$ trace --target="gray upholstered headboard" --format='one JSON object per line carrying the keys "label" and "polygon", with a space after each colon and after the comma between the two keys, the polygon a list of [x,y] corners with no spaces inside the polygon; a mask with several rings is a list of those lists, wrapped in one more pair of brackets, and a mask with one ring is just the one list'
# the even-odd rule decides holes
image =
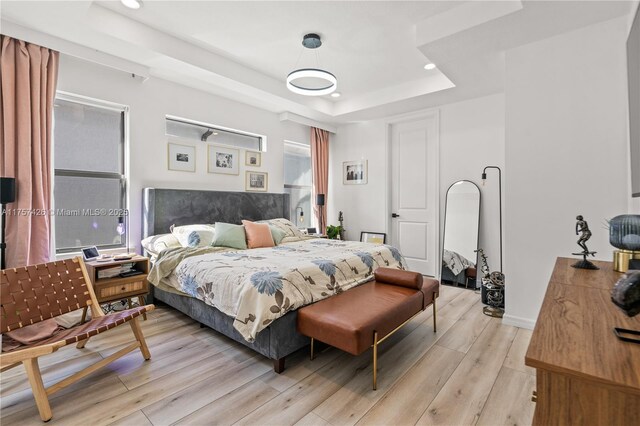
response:
{"label": "gray upholstered headboard", "polygon": [[168,233],[171,225],[204,224],[212,224],[216,222],[239,223],[244,219],[253,221],[283,217],[289,219],[289,194],[237,192],[168,189],[144,188],[143,193],[143,238],[153,235]]}

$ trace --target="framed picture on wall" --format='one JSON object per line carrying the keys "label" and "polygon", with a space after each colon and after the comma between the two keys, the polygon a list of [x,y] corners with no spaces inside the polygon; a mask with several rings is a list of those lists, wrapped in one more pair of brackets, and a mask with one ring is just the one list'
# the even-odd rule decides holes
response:
{"label": "framed picture on wall", "polygon": [[268,174],[265,172],[250,171],[246,171],[245,191],[262,191],[266,192],[268,188]]}
{"label": "framed picture on wall", "polygon": [[245,165],[253,167],[260,167],[261,165],[261,152],[253,151],[246,151],[245,158]]}
{"label": "framed picture on wall", "polygon": [[195,146],[177,144],[169,142],[168,145],[168,169],[171,170],[178,171],[195,172],[196,164],[196,150]]}
{"label": "framed picture on wall", "polygon": [[343,162],[343,184],[367,184],[368,178],[368,173],[367,160],[361,160],[357,161],[351,161]]}
{"label": "framed picture on wall", "polygon": [[214,173],[235,175],[239,175],[239,164],[240,158],[238,149],[216,145],[208,145],[208,173]]}
{"label": "framed picture on wall", "polygon": [[368,232],[363,232],[365,231],[361,232],[361,238],[360,240],[361,242],[377,244],[384,244],[386,241],[386,234],[384,233]]}

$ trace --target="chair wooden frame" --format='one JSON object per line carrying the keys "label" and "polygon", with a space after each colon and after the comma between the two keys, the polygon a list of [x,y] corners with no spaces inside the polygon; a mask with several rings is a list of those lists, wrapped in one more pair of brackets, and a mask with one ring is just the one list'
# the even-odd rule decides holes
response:
{"label": "chair wooden frame", "polygon": [[[0,291],[1,299],[0,333],[4,333],[76,310],[88,307],[92,313],[92,320],[61,333],[58,340],[55,335],[40,344],[36,343],[13,351],[0,354],[0,372],[20,365],[24,365],[41,419],[46,422],[53,417],[48,397],[134,350],[139,348],[145,360],[149,360],[151,356],[138,321],[138,316],[154,309],[154,304],[123,311],[113,316],[105,316],[98,302],[84,263],[80,256],[72,259],[1,271]],[[62,347],[72,343],[77,343],[76,347],[82,350],[92,336],[128,322],[131,327],[135,341],[112,355],[46,388],[43,383],[38,363],[38,358],[56,351]]]}

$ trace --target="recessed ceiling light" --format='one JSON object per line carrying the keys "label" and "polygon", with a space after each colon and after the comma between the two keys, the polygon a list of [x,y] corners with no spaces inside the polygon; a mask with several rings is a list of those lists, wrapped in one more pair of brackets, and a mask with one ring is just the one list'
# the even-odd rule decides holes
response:
{"label": "recessed ceiling light", "polygon": [[142,0],[120,0],[123,5],[131,9],[138,9],[142,7]]}
{"label": "recessed ceiling light", "polygon": [[331,94],[331,97],[337,98],[341,96],[341,93],[337,92],[335,92]]}
{"label": "recessed ceiling light", "polygon": [[432,70],[436,68],[436,65],[432,63],[429,63],[424,66],[425,71],[426,70]]}

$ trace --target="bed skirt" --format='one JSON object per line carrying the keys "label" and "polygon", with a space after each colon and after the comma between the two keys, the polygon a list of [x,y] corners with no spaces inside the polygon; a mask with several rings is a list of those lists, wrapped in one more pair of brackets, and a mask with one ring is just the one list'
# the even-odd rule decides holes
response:
{"label": "bed skirt", "polygon": [[284,357],[310,344],[310,339],[297,332],[297,311],[290,312],[272,323],[258,334],[254,342],[247,342],[233,326],[234,319],[211,306],[198,299],[164,291],[152,285],[150,291],[151,298],[162,302],[178,310],[193,319],[215,330],[265,356],[275,361],[279,361],[284,369]]}

